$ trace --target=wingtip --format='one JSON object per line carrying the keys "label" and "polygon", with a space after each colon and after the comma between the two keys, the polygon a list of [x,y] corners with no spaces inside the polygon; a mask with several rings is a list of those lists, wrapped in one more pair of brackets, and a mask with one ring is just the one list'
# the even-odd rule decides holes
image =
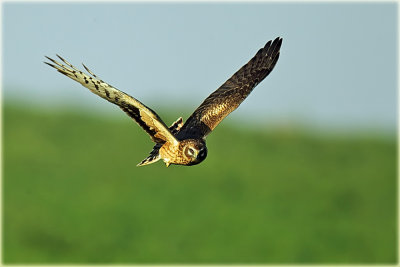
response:
{"label": "wingtip", "polygon": [[88,73],[94,77],[97,78],[97,77],[83,62],[82,64],[83,66]]}
{"label": "wingtip", "polygon": [[45,56],[48,60],[56,64],[58,63],[53,59],[47,56]]}
{"label": "wingtip", "polygon": [[283,39],[283,38],[279,36],[277,37],[272,41],[271,39],[270,43],[271,41],[271,48],[272,46],[276,46],[280,47],[282,43]]}
{"label": "wingtip", "polygon": [[83,63],[82,62],[83,67],[88,71],[89,71],[88,67]]}
{"label": "wingtip", "polygon": [[44,61],[42,62],[54,68],[56,68],[56,66],[48,62]]}
{"label": "wingtip", "polygon": [[284,40],[280,37],[277,37],[268,48],[268,50],[267,54],[279,55],[280,49],[282,44],[282,40]]}
{"label": "wingtip", "polygon": [[283,39],[283,38],[279,36],[276,38],[275,39],[273,42],[273,43],[277,43],[281,44]]}
{"label": "wingtip", "polygon": [[55,55],[61,60],[64,61],[64,60],[65,59],[58,54]]}

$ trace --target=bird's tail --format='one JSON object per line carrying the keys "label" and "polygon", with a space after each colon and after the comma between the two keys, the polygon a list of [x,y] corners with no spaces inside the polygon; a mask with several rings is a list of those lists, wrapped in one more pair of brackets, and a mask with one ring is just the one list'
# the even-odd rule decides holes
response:
{"label": "bird's tail", "polygon": [[162,144],[156,144],[153,148],[151,152],[150,151],[150,155],[140,162],[137,166],[143,166],[148,165],[157,161],[160,159],[161,159],[161,157],[159,153],[159,149],[161,148]]}

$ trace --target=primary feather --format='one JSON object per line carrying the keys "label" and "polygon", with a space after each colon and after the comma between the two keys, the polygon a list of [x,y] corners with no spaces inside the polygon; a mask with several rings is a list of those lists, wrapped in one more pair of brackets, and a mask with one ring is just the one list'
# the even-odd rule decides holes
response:
{"label": "primary feather", "polygon": [[83,65],[90,75],[87,74],[79,70],[60,56],[57,55],[61,61],[65,63],[65,65],[51,58],[45,57],[55,64],[44,62],[57,70],[57,71],[78,82],[95,94],[118,106],[141,126],[150,136],[154,142],[162,144],[168,141],[174,143],[178,142],[168,128],[158,115],[152,110],[133,97],[117,89],[100,79],[84,65]]}
{"label": "primary feather", "polygon": [[273,69],[278,61],[282,42],[282,38],[277,37],[273,42],[269,41],[264,47],[260,49],[252,59],[240,69],[229,79],[215,91],[205,99],[202,103],[187,120],[178,136],[194,136],[197,138],[204,138],[228,115],[237,108],[252,91]]}

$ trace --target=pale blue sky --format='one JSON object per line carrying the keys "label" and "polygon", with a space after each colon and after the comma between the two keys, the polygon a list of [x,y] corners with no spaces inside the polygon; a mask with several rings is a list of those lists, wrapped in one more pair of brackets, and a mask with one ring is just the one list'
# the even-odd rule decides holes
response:
{"label": "pale blue sky", "polygon": [[397,108],[397,3],[203,3],[126,3],[3,3],[3,95],[5,100],[18,99],[43,105],[60,105],[87,106],[109,113],[119,113],[117,109],[42,63],[44,55],[53,56],[58,53],[78,67],[83,62],[104,80],[137,98],[157,111],[171,106],[186,118],[205,98],[251,58],[269,40],[281,36],[283,40],[280,59],[275,69],[231,116],[241,120],[254,116],[262,125],[271,122],[284,124],[296,122],[323,126],[358,127],[395,129]]}

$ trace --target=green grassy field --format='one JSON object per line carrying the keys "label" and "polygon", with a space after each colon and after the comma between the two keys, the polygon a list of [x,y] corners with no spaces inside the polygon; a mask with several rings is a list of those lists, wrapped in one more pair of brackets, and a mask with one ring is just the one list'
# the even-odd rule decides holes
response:
{"label": "green grassy field", "polygon": [[151,141],[141,129],[127,118],[114,120],[78,112],[40,111],[6,105],[3,111],[3,263],[81,263],[170,263],[207,263],[211,264],[272,263],[396,263],[396,241],[396,138],[373,136],[318,136],[291,129],[264,130],[260,131],[234,128],[229,120],[220,125],[208,138],[209,156],[202,164],[192,167],[172,166],[168,168],[161,162],[141,168],[134,166],[145,157],[152,147]]}

